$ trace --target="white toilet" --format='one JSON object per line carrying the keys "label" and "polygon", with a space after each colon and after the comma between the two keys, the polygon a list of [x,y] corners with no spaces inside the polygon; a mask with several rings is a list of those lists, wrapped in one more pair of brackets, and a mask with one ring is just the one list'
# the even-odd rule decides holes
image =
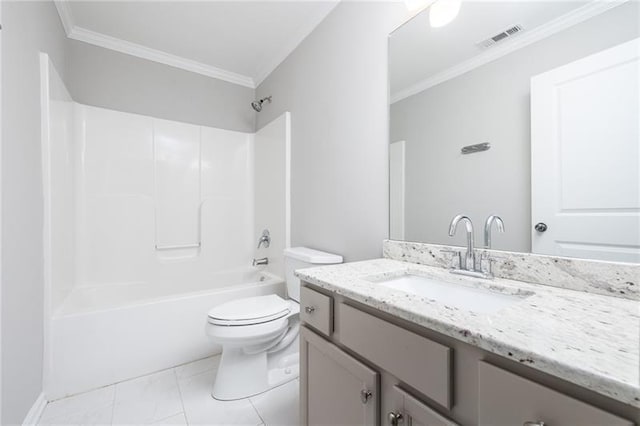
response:
{"label": "white toilet", "polygon": [[214,342],[222,346],[222,356],[211,395],[217,400],[232,400],[244,398],[261,393],[298,377],[299,371],[299,311],[300,281],[294,275],[295,270],[323,264],[333,264],[342,263],[341,256],[302,247],[285,249],[284,254],[285,275],[288,297],[288,301],[276,295],[269,295],[240,299],[222,304],[211,309],[208,314],[207,333]]}

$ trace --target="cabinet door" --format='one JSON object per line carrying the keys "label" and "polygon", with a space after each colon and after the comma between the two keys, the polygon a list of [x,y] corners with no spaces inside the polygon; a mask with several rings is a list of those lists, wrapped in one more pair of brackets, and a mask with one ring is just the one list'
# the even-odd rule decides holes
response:
{"label": "cabinet door", "polygon": [[395,386],[393,390],[394,402],[397,409],[387,414],[387,425],[392,426],[457,426],[456,423],[439,414],[425,403],[417,399],[400,388]]}
{"label": "cabinet door", "polygon": [[306,328],[301,326],[301,413],[303,425],[318,426],[337,426],[378,425],[379,404],[379,374],[345,353],[337,347]]}
{"label": "cabinet door", "polygon": [[479,426],[512,426],[544,424],[546,426],[565,426],[570,425],[593,426],[633,426],[632,422],[624,419],[563,394],[486,363],[479,362]]}

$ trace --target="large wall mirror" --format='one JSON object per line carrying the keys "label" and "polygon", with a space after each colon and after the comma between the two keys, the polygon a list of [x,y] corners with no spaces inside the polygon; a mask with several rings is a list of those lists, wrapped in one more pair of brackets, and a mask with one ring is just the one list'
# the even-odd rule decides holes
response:
{"label": "large wall mirror", "polygon": [[[476,246],[512,251],[627,262],[640,262],[640,2],[513,1],[505,2],[462,1],[455,19],[443,26],[435,26],[428,7],[390,35],[390,239],[465,246],[465,232],[449,237],[449,225],[454,215],[465,214],[473,220]],[[484,223],[491,214],[502,218],[504,233],[493,222],[490,242],[485,241]]]}

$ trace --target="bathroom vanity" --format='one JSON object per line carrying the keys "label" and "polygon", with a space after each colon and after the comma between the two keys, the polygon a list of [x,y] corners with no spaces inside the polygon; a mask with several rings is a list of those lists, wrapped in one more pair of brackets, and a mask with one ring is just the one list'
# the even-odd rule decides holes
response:
{"label": "bathroom vanity", "polygon": [[[489,280],[452,275],[444,266],[451,259],[450,247],[385,241],[385,259],[301,270],[297,273],[303,283],[301,295],[301,423],[307,425],[544,425],[640,425],[640,320],[637,293],[637,264],[617,269],[602,261],[581,269],[591,274],[592,287],[579,289],[580,273],[572,278],[569,263],[585,261],[529,255],[521,261],[504,253],[493,252],[497,278]],[[596,275],[611,272],[610,286],[598,286]],[[448,286],[452,291],[438,293],[437,283]],[[531,274],[554,281],[544,285]],[[455,299],[445,299],[450,292],[457,292]],[[521,273],[528,282],[504,277],[519,278]]]}
{"label": "bathroom vanity", "polygon": [[301,417],[304,425],[376,425],[597,426],[640,425],[640,203],[638,110],[638,81],[640,35],[637,23],[638,3],[591,2],[577,8],[561,2],[530,2],[513,7],[513,2],[463,2],[457,22],[444,28],[433,25],[433,6],[421,10],[389,36],[390,137],[389,142],[389,240],[383,243],[383,259],[297,271],[302,282],[301,313]]}

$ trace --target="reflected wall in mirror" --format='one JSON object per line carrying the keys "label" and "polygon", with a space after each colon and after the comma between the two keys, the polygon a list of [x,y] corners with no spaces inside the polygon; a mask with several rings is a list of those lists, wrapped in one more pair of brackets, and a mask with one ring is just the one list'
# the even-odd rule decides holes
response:
{"label": "reflected wall in mirror", "polygon": [[[467,214],[474,222],[476,247],[485,246],[484,225],[488,216],[499,215],[504,222],[504,234],[492,225],[492,245],[493,249],[640,263],[640,38],[640,8],[638,2],[472,2],[463,2],[457,17],[443,28],[430,27],[427,8],[390,35],[390,239],[443,244],[466,245],[464,231],[452,238],[448,234],[450,221],[456,214]],[[478,152],[462,153],[464,147],[487,143]]]}

